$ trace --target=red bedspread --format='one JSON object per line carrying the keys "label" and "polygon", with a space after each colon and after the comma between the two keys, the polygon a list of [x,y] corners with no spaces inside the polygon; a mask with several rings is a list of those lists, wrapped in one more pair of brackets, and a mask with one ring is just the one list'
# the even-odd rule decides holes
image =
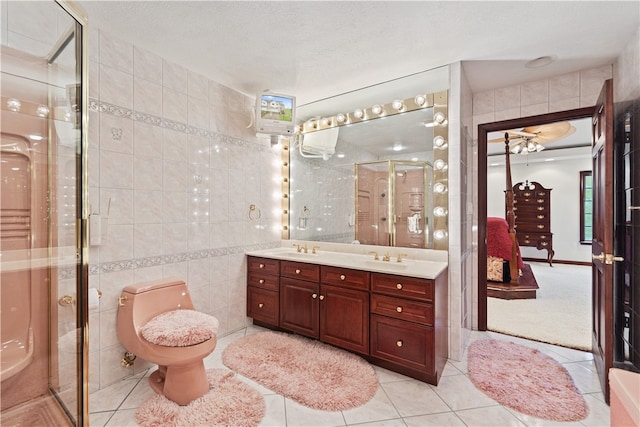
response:
{"label": "red bedspread", "polygon": [[[501,258],[505,260],[511,261],[512,242],[508,232],[508,224],[505,219],[496,217],[487,217],[487,255]],[[523,269],[524,265],[521,256],[519,246],[518,247],[518,267]]]}

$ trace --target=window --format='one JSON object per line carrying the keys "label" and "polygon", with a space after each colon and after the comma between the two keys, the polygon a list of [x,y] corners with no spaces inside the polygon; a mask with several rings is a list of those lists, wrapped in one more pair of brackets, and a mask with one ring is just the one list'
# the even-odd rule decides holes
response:
{"label": "window", "polygon": [[581,171],[580,174],[580,243],[586,245],[590,245],[592,241],[592,171]]}

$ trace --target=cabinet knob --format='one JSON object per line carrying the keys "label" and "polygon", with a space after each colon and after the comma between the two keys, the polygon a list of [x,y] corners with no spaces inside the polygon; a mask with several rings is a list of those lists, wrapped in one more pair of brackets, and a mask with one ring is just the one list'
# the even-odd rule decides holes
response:
{"label": "cabinet knob", "polygon": [[264,304],[263,303],[259,303],[258,307],[259,305],[259,308],[263,308]]}
{"label": "cabinet knob", "polygon": [[397,340],[396,344],[398,348],[399,347],[402,347],[403,345],[403,341],[401,340]]}
{"label": "cabinet knob", "polygon": [[265,267],[265,265],[261,263],[260,265],[259,263],[259,268],[261,269]]}
{"label": "cabinet knob", "polygon": [[321,295],[319,297],[320,300],[324,300],[325,296]]}
{"label": "cabinet knob", "polygon": [[404,310],[403,309],[401,306],[398,306],[396,309],[397,312],[400,313]]}
{"label": "cabinet knob", "polygon": [[397,283],[396,286],[397,289],[400,290],[403,288],[403,287],[401,283]]}
{"label": "cabinet knob", "polygon": [[296,269],[295,272],[296,274],[300,274],[300,270],[298,269]]}
{"label": "cabinet knob", "polygon": [[261,284],[263,284],[265,282],[264,279],[260,279],[259,282]]}
{"label": "cabinet knob", "polygon": [[312,296],[313,299],[316,299],[318,295],[315,293],[313,293]]}
{"label": "cabinet knob", "polygon": [[340,275],[340,279],[343,280],[345,280],[346,276],[344,275]]}

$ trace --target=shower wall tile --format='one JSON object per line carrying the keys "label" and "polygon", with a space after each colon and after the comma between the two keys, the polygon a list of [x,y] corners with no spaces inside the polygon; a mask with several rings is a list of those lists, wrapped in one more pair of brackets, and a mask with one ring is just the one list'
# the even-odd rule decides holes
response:
{"label": "shower wall tile", "polygon": [[187,148],[188,154],[188,163],[204,166],[208,169],[210,164],[210,138],[205,136],[189,135]]}
{"label": "shower wall tile", "polygon": [[163,255],[168,255],[187,252],[187,240],[183,237],[187,235],[187,222],[177,223],[167,223],[165,220],[162,233],[163,241],[162,245]]}
{"label": "shower wall tile", "polygon": [[522,84],[520,89],[521,95],[521,104],[523,107],[541,104],[545,104],[548,102],[549,92],[549,83],[547,79],[536,81]]}
{"label": "shower wall tile", "polygon": [[156,158],[162,158],[163,136],[163,131],[160,127],[138,122],[134,122],[134,156],[142,156]]}
{"label": "shower wall tile", "polygon": [[101,151],[99,157],[99,165],[100,177],[99,182],[100,187],[112,188],[133,189],[133,155],[109,151]]}
{"label": "shower wall tile", "polygon": [[162,58],[140,47],[134,46],[134,76],[137,78],[143,79],[156,84],[162,84],[163,62]]}
{"label": "shower wall tile", "polygon": [[175,121],[183,123],[187,123],[188,115],[188,95],[166,87],[163,90],[163,117]]}
{"label": "shower wall tile", "polygon": [[174,63],[164,60],[163,63],[163,86],[166,88],[171,89],[181,94],[187,95],[188,91],[188,73],[186,68]]}
{"label": "shower wall tile", "polygon": [[163,137],[162,141],[163,153],[163,158],[175,161],[188,161],[188,156],[187,146],[188,136],[184,133],[175,131],[168,129],[163,129]]}
{"label": "shower wall tile", "polygon": [[163,187],[165,191],[187,191],[188,175],[187,176],[188,166],[188,162],[184,161],[172,161],[165,158],[163,169]]}
{"label": "shower wall tile", "polygon": [[132,121],[121,117],[117,117],[104,113],[100,113],[99,131],[100,145],[101,150],[118,152],[123,153],[133,153],[133,126]]}
{"label": "shower wall tile", "polygon": [[[211,280],[210,274],[209,259],[198,259],[196,260],[192,260],[188,262],[188,282],[190,287],[198,288],[207,287]],[[208,299],[208,293],[207,295],[207,301]]]}
{"label": "shower wall tile", "polygon": [[[98,63],[100,60],[99,54],[100,50],[99,45],[100,47],[100,31],[95,27],[89,27],[89,34],[88,53],[90,61]],[[95,82],[97,80],[91,80]],[[97,85],[95,85],[95,86],[97,90]]]}
{"label": "shower wall tile", "polygon": [[162,92],[161,85],[136,77],[134,79],[134,110],[154,115],[161,116],[163,111]]}
{"label": "shower wall tile", "polygon": [[102,240],[102,245],[100,248],[100,261],[104,262],[125,260],[129,260],[133,258],[133,225],[110,224],[107,237]]}
{"label": "shower wall tile", "polygon": [[111,67],[129,74],[133,74],[133,45],[116,37],[110,35],[104,32],[100,32],[100,63],[109,67]]}
{"label": "shower wall tile", "polygon": [[163,238],[163,225],[160,223],[156,224],[134,224],[134,258],[138,259],[143,258],[159,256],[163,254],[162,248]]}
{"label": "shower wall tile", "polygon": [[[99,71],[100,69],[99,62],[90,60],[88,63],[88,68],[89,76],[88,74],[89,81],[99,81]],[[99,85],[89,85],[89,97],[94,98],[99,98]]]}
{"label": "shower wall tile", "polygon": [[88,119],[89,121],[89,125],[87,133],[88,135],[88,145],[89,149],[99,149],[100,143],[100,113],[95,111],[90,111]]}
{"label": "shower wall tile", "polygon": [[[95,213],[100,213],[108,222],[108,224],[131,224],[134,222],[133,199],[133,189],[125,189],[102,187],[99,191],[99,205],[93,206],[99,210],[94,209]],[[109,230],[102,230],[103,234]]]}
{"label": "shower wall tile", "polygon": [[116,105],[130,109],[133,107],[133,76],[117,69],[100,64],[99,73],[99,91],[101,101]]}
{"label": "shower wall tile", "polygon": [[209,105],[206,100],[188,97],[188,107],[187,111],[188,117],[188,123],[189,125],[201,128],[207,128],[209,124]]}
{"label": "shower wall tile", "polygon": [[500,111],[512,109],[517,108],[521,105],[521,99],[520,86],[512,86],[508,87],[502,88],[495,90],[495,96],[494,105],[495,111]]}
{"label": "shower wall tile", "polygon": [[162,190],[163,176],[163,160],[159,158],[140,156],[136,156],[136,166],[134,170],[134,188],[137,190]]}
{"label": "shower wall tile", "polygon": [[187,200],[188,196],[186,192],[176,191],[165,191],[163,193],[163,203],[162,207],[163,213],[163,220],[164,224],[173,223],[187,222]]}
{"label": "shower wall tile", "polygon": [[144,224],[162,223],[163,217],[162,207],[163,197],[163,191],[134,190],[134,220],[135,224]]}
{"label": "shower wall tile", "polygon": [[209,94],[209,80],[205,77],[201,75],[190,70],[188,70],[188,96],[194,98],[206,101],[208,104]]}

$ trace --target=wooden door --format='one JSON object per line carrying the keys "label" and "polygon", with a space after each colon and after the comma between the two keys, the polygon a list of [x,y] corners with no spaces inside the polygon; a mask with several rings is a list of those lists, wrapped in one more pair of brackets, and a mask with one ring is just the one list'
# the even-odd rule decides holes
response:
{"label": "wooden door", "polygon": [[320,340],[327,343],[352,351],[365,354],[369,354],[369,292],[322,284],[320,295]]}
{"label": "wooden door", "polygon": [[592,252],[592,353],[606,402],[609,402],[608,370],[613,366],[613,336],[614,332],[613,321],[613,208],[614,204],[613,161],[613,93],[612,80],[606,80],[597,102],[592,121],[593,191],[593,229]]}

